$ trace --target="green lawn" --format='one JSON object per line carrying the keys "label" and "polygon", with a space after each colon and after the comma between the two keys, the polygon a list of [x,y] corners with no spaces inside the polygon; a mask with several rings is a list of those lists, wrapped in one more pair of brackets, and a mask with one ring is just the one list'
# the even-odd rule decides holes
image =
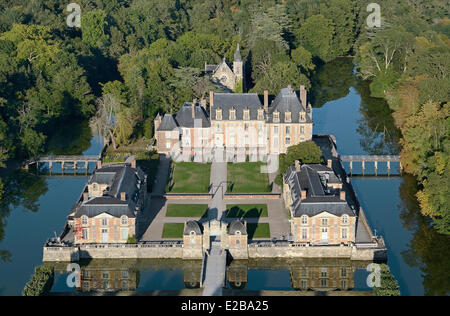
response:
{"label": "green lawn", "polygon": [[167,186],[166,191],[170,193],[209,193],[210,178],[210,174],[211,164],[206,164],[190,162],[180,162],[178,163],[172,163],[173,169],[170,176],[169,181]]}
{"label": "green lawn", "polygon": [[266,204],[242,204],[238,205],[227,205],[227,211],[226,216],[230,218],[251,218],[268,217],[268,213],[267,206]]}
{"label": "green lawn", "polygon": [[163,238],[183,238],[184,223],[165,223],[163,228],[162,237]]}
{"label": "green lawn", "polygon": [[166,217],[201,217],[206,216],[208,205],[206,204],[169,204],[167,207]]}
{"label": "green lawn", "polygon": [[249,239],[256,238],[270,238],[270,228],[268,223],[257,223],[259,224],[252,223],[248,223],[247,226],[248,237]]}
{"label": "green lawn", "polygon": [[271,192],[271,190],[268,179],[268,175],[264,173],[261,173],[261,166],[265,164],[261,162],[247,162],[245,163],[228,163],[227,168],[227,174],[228,186],[227,191],[230,193],[262,193]]}

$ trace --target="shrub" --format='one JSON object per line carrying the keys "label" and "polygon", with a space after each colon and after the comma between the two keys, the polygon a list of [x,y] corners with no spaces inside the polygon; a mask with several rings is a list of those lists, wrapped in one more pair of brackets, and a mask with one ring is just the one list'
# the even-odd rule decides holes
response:
{"label": "shrub", "polygon": [[53,285],[54,277],[54,272],[53,268],[46,266],[39,266],[35,268],[34,274],[31,278],[30,281],[26,284],[22,293],[23,296],[42,296],[47,295],[50,291]]}
{"label": "shrub", "polygon": [[381,270],[380,269],[381,274],[380,287],[374,287],[374,295],[377,296],[400,296],[400,293],[399,286],[394,276],[391,274],[389,266],[385,264],[381,264],[380,266]]}

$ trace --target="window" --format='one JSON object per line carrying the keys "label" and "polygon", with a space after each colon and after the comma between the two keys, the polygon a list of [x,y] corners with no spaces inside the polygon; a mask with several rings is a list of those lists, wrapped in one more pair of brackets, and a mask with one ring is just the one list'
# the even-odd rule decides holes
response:
{"label": "window", "polygon": [[301,287],[302,289],[306,289],[307,287],[307,281],[306,280],[302,280],[301,283]]}
{"label": "window", "polygon": [[302,218],[302,224],[307,224],[308,222],[308,216],[307,215],[303,215]]}
{"label": "window", "polygon": [[308,229],[304,229],[306,228],[302,229],[302,240],[307,240],[308,238]]}
{"label": "window", "polygon": [[288,136],[285,140],[285,142],[286,146],[290,146],[290,139]]}
{"label": "window", "polygon": [[88,240],[88,229],[83,229],[82,232],[82,239],[84,240]]}
{"label": "window", "polygon": [[347,277],[347,270],[345,267],[341,269],[341,277]]}
{"label": "window", "polygon": [[167,138],[171,138],[171,134],[170,131],[166,131],[165,136]]}
{"label": "window", "polygon": [[123,270],[122,273],[122,278],[126,279],[130,277],[129,276],[128,270]]}
{"label": "window", "polygon": [[277,111],[273,113],[273,122],[279,123],[278,122],[280,121],[279,116],[279,112]]}
{"label": "window", "polygon": [[322,226],[328,226],[328,219],[327,218],[323,218],[321,222],[322,222]]}
{"label": "window", "polygon": [[249,145],[249,136],[247,135],[245,135],[244,139],[244,143],[245,145]]}
{"label": "window", "polygon": [[171,147],[171,143],[172,142],[168,141],[166,143],[166,149],[170,149]]}
{"label": "window", "polygon": [[129,285],[128,280],[127,282],[126,280],[122,282],[122,289],[126,291],[129,290]]}
{"label": "window", "polygon": [[126,216],[122,216],[121,219],[121,224],[124,225],[128,225],[128,217]]}
{"label": "window", "polygon": [[246,123],[244,125],[244,130],[247,131],[249,130],[249,125],[250,124]]}
{"label": "window", "polygon": [[291,122],[291,112],[285,112],[285,122]]}
{"label": "window", "polygon": [[232,120],[236,120],[236,111],[235,109],[231,109],[230,112],[229,119]]}
{"label": "window", "polygon": [[301,126],[300,129],[300,134],[304,134],[305,132],[304,126]]}
{"label": "window", "polygon": [[290,134],[291,128],[290,126],[286,126],[286,130],[285,128],[286,134]]}
{"label": "window", "polygon": [[244,112],[244,120],[249,120],[250,118],[250,111],[249,109],[245,109]]}
{"label": "window", "polygon": [[347,281],[346,280],[342,280],[341,283],[341,288],[343,289],[347,289]]}
{"label": "window", "polygon": [[216,120],[222,120],[222,109],[217,109],[216,112]]}
{"label": "window", "polygon": [[273,129],[274,134],[278,134],[278,126],[274,126]]}
{"label": "window", "polygon": [[306,121],[306,117],[305,114],[307,113],[303,112],[300,112],[300,121],[302,122]]}
{"label": "window", "polygon": [[327,268],[322,268],[321,271],[321,277],[327,277]]}
{"label": "window", "polygon": [[348,237],[348,235],[347,228],[342,228],[341,234],[341,238],[343,239],[347,239]]}
{"label": "window", "polygon": [[321,287],[327,287],[327,280],[325,279],[321,279],[320,283],[321,281]]}
{"label": "window", "polygon": [[107,226],[108,224],[108,220],[105,218],[103,218],[102,221],[102,226]]}
{"label": "window", "polygon": [[81,218],[82,225],[88,225],[88,217],[83,215]]}
{"label": "window", "polygon": [[127,240],[128,238],[128,229],[122,229],[121,232],[121,239],[123,240]]}
{"label": "window", "polygon": [[236,240],[236,245],[239,245],[240,244],[240,240]]}
{"label": "window", "polygon": [[343,215],[342,220],[342,224],[347,224],[348,222],[348,215]]}
{"label": "window", "polygon": [[257,119],[260,120],[264,120],[264,110],[262,109],[258,109],[258,115]]}

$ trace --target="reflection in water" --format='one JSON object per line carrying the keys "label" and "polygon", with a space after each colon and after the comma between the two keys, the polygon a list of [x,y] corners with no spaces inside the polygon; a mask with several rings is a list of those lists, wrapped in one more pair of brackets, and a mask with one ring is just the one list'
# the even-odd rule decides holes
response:
{"label": "reflection in water", "polygon": [[413,233],[412,238],[408,245],[408,249],[402,253],[403,260],[410,266],[420,268],[423,277],[424,295],[450,295],[450,271],[449,267],[450,259],[450,236],[439,234],[432,228],[430,219],[421,215],[419,205],[415,196],[417,189],[417,182],[413,176],[408,175],[403,177],[403,181],[400,186],[399,192],[402,200],[400,218],[404,227]]}
{"label": "reflection in water", "polygon": [[400,131],[396,128],[392,114],[392,111],[384,99],[374,98],[370,96],[369,82],[360,80],[357,80],[355,87],[361,97],[362,101],[360,107],[360,112],[363,116],[358,122],[357,132],[361,136],[360,145],[364,150],[366,152],[371,155],[392,155],[397,154],[400,150],[399,142],[400,136]]}
{"label": "reflection in water", "polygon": [[[21,206],[25,209],[35,213],[39,211],[39,205],[38,203],[39,197],[47,192],[47,184],[44,178],[19,170],[1,178],[4,183],[4,192],[2,200],[0,200],[0,243],[5,237],[5,232],[7,220],[11,213],[11,211]],[[12,255],[9,251],[0,249],[0,261],[11,261]]]}
{"label": "reflection in water", "polygon": [[[201,260],[179,260],[175,259],[153,260],[122,260],[89,260],[80,262],[80,286],[75,289],[69,289],[64,281],[68,275],[66,271],[67,263],[45,263],[55,268],[55,272],[58,274],[52,292],[66,292],[74,290],[79,293],[94,292],[142,291],[163,290],[170,290],[175,291],[185,289],[200,289],[200,281],[202,264]],[[236,260],[231,262],[226,271],[227,285],[230,289],[251,290],[292,290],[315,291],[349,291],[355,288],[355,272],[359,269],[365,269],[370,262],[358,262],[344,259],[259,259],[257,260]],[[155,275],[169,275],[168,271],[172,271],[173,276],[169,280],[154,278]],[[277,280],[276,288],[272,277],[278,277],[281,270],[287,277]],[[257,270],[257,278],[248,277]]]}
{"label": "reflection in water", "polygon": [[76,121],[69,124],[67,124],[58,129],[58,132],[53,134],[51,138],[48,140],[47,149],[47,154],[60,155],[80,155],[84,152],[91,147],[92,133],[88,121]]}

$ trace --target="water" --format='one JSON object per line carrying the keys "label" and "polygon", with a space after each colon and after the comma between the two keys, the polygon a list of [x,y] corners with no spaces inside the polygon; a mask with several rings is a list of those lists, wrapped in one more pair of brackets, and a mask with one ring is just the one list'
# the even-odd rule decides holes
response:
{"label": "water", "polygon": [[[448,237],[437,234],[430,226],[428,219],[421,216],[415,197],[416,183],[412,176],[401,177],[352,178],[352,182],[370,223],[384,237],[388,247],[389,265],[400,286],[402,295],[447,295],[450,289],[450,250]],[[62,229],[69,210],[78,197],[87,177],[44,177],[21,172],[11,173],[5,180],[8,192],[0,205],[0,295],[20,295],[23,287],[33,273],[34,267],[42,263],[42,246],[46,239]],[[396,154],[399,150],[397,143],[399,132],[394,126],[390,110],[383,100],[370,98],[367,83],[357,80],[353,73],[353,65],[351,59],[340,59],[321,67],[313,79],[314,134],[335,134],[340,154]],[[116,261],[107,263],[95,261],[85,264],[88,270],[97,271],[97,286],[113,289],[129,288],[140,291],[163,290],[179,290],[198,287],[199,265],[176,260],[160,262],[151,260],[146,262]],[[356,290],[366,290],[364,265],[349,267],[347,262],[327,263],[319,261],[304,263],[275,264],[271,262],[246,262],[241,266],[235,262],[228,269],[236,269],[239,278],[231,282],[227,282],[227,286],[255,290],[292,290],[301,287],[301,267],[306,266],[320,274],[325,266],[335,269],[347,268],[352,272],[347,282]],[[92,137],[86,123],[77,123],[67,131],[63,131],[49,143],[49,152],[55,154],[98,154],[103,145],[101,138]],[[57,274],[53,291],[68,292],[76,290],[67,287],[65,266],[61,266]],[[126,277],[111,278],[125,273]],[[297,264],[299,269],[291,268]]]}

